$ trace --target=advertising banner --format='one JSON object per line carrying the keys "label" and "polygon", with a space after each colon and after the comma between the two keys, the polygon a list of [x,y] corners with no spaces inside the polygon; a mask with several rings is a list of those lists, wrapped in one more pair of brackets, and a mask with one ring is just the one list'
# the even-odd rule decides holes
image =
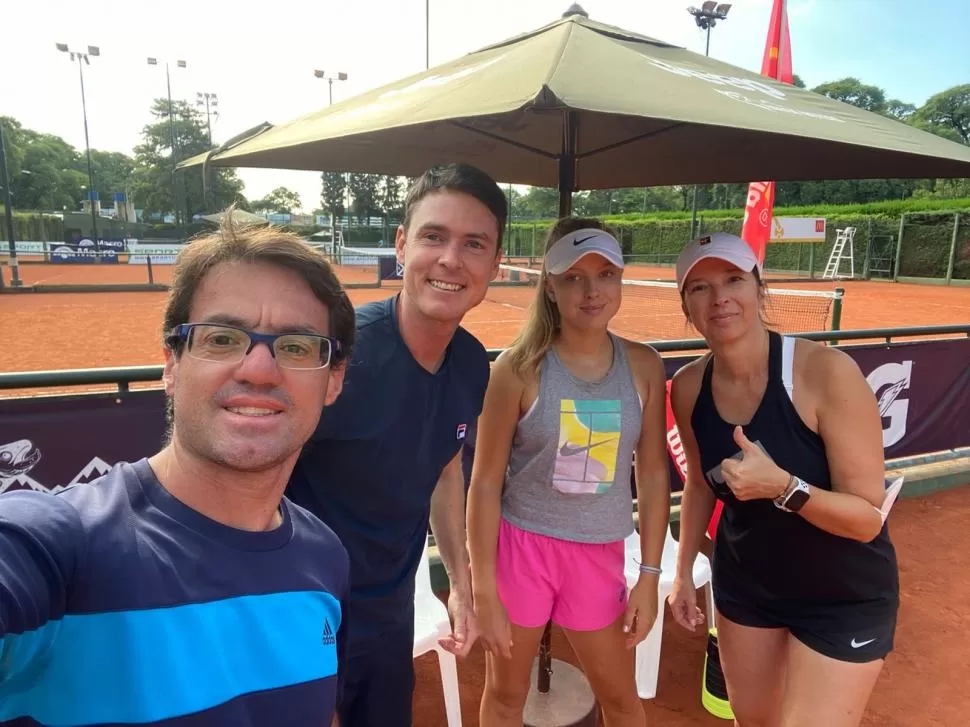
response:
{"label": "advertising banner", "polygon": [[403,265],[393,256],[383,256],[378,258],[379,272],[379,276],[380,280],[401,280],[403,277]]}
{"label": "advertising banner", "polygon": [[100,257],[100,263],[116,264],[119,259],[119,254],[125,251],[127,247],[126,239],[114,238],[99,239],[96,244],[94,240],[83,237],[74,242],[49,243],[51,263],[68,264],[90,264],[97,263]]}
{"label": "advertising banner", "polygon": [[799,243],[803,242],[814,243],[823,243],[826,239],[826,218],[822,217],[817,218],[809,217],[773,217],[771,234],[769,242],[774,243]]}
{"label": "advertising banner", "polygon": [[171,265],[175,263],[177,256],[185,246],[181,244],[149,244],[135,243],[128,246],[128,264],[146,265],[149,255],[153,265]]}
{"label": "advertising banner", "polygon": [[113,394],[59,397],[38,397],[15,399],[0,399],[0,493],[14,489],[30,489],[57,492],[71,485],[90,481],[105,473],[117,461],[131,461],[154,454],[160,449],[165,431],[165,398],[162,390],[130,392],[121,397]]}
{"label": "advertising banner", "polygon": [[[0,399],[0,492],[20,488],[56,490],[100,476],[118,460],[132,461],[155,453],[161,446],[166,429],[164,393],[158,390],[102,395]],[[849,346],[842,349],[858,363],[877,400],[883,424],[883,445],[887,459],[970,446],[970,338],[905,343]],[[672,490],[682,490],[686,462],[672,411],[667,412],[667,440]],[[664,358],[668,378],[693,358],[680,356]],[[466,479],[470,472],[475,443],[474,426],[466,435]]]}

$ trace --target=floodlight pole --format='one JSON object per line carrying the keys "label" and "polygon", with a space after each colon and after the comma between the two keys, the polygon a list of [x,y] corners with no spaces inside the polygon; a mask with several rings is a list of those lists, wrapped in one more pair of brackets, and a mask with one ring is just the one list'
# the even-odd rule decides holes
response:
{"label": "floodlight pole", "polygon": [[[196,106],[200,107],[204,105],[205,108],[209,147],[212,148],[213,144],[211,122],[211,118],[214,114],[218,119],[219,114],[218,108],[218,97],[216,93],[204,92],[197,92]],[[203,208],[208,210],[206,177],[208,170],[207,165],[203,165]]]}
{"label": "floodlight pole", "polygon": [[338,72],[336,76],[328,76],[324,70],[315,69],[314,72],[314,77],[328,81],[328,97],[329,105],[333,104],[332,90],[334,81],[346,81],[349,75],[345,72]]}
{"label": "floodlight pole", "polygon": [[[179,228],[179,236],[183,241],[186,237],[183,222],[182,211],[179,205],[186,200],[180,198],[177,171],[178,164],[173,104],[170,77],[170,62],[166,59],[165,64],[167,95],[172,163],[172,177],[175,218],[176,224]],[[158,65],[157,59],[150,56],[147,60],[148,65]],[[176,65],[180,68],[186,68],[187,64],[185,60],[177,60]]]}
{"label": "floodlight pole", "polygon": [[[315,69],[314,72],[314,77],[326,80],[328,83],[329,105],[333,105],[332,90],[334,80],[341,81],[346,81],[349,75],[345,72],[338,72],[336,77],[328,76],[324,70]],[[347,220],[347,230],[349,234],[350,220],[349,193],[349,187],[350,175],[346,172],[345,183],[345,200]],[[332,235],[335,235],[335,220],[331,225]]]}
{"label": "floodlight pole", "polygon": [[71,61],[78,61],[80,83],[86,152],[89,182],[88,195],[92,220],[92,241],[94,245],[96,262],[101,261],[100,252],[101,247],[98,238],[97,215],[95,208],[95,197],[97,193],[94,181],[86,108],[86,99],[83,70],[84,64],[90,65],[89,56],[100,57],[100,47],[92,46],[87,46],[87,52],[71,51],[66,44],[56,43],[57,51],[68,53]]}
{"label": "floodlight pole", "polygon": [[[705,57],[709,57],[711,30],[716,24],[718,20],[725,20],[731,5],[726,3],[717,4],[708,1],[699,9],[695,7],[689,7],[688,12],[693,16],[698,27],[706,31]],[[696,184],[693,186],[690,239],[697,237],[697,194],[698,188]]]}

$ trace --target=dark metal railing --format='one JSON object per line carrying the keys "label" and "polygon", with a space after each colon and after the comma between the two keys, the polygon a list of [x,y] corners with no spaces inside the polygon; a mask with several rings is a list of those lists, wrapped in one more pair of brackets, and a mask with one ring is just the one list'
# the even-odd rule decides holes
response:
{"label": "dark metal railing", "polygon": [[[129,384],[160,381],[163,369],[160,365],[143,366],[0,373],[0,390],[117,384],[119,394],[129,392]],[[824,342],[869,341],[880,339],[888,343],[901,338],[952,335],[964,335],[970,338],[970,323],[934,326],[830,331],[819,331],[795,334],[805,339]],[[682,339],[648,342],[661,353],[700,351],[708,347],[703,339]],[[489,349],[489,356],[492,361],[501,353],[502,349]]]}

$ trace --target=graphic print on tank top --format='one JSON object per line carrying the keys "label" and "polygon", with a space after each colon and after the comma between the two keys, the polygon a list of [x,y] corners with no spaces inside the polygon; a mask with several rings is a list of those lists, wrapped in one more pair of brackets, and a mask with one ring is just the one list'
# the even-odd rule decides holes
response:
{"label": "graphic print on tank top", "polygon": [[622,420],[620,400],[588,400],[560,399],[559,445],[556,454],[553,482],[555,489],[567,494],[602,494],[609,491],[615,479]]}

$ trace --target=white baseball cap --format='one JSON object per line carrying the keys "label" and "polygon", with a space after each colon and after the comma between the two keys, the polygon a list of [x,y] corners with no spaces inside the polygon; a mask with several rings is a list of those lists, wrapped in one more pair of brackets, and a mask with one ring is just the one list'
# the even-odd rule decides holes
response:
{"label": "white baseball cap", "polygon": [[695,265],[705,259],[713,258],[723,260],[746,272],[757,269],[760,277],[762,273],[762,266],[749,244],[740,237],[728,233],[719,232],[703,236],[689,242],[679,255],[676,265],[677,288],[682,292],[684,283],[688,275]]}
{"label": "white baseball cap", "polygon": [[593,228],[584,228],[567,234],[554,243],[545,254],[545,265],[548,273],[557,275],[566,271],[584,256],[591,254],[599,254],[610,262],[620,268],[624,267],[623,255],[621,246],[611,234],[601,229]]}

